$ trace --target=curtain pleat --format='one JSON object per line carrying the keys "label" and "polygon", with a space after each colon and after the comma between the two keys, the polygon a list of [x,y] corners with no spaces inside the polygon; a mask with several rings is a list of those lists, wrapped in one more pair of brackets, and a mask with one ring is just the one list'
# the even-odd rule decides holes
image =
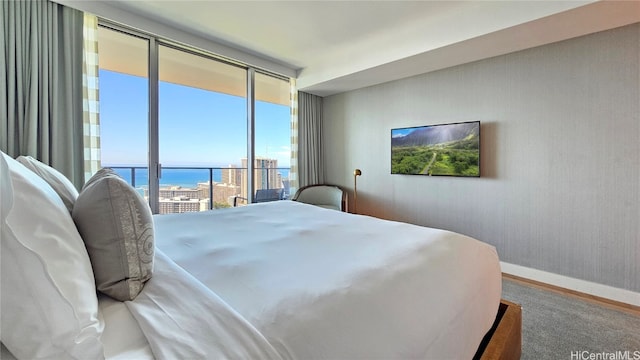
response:
{"label": "curtain pleat", "polygon": [[299,128],[298,137],[298,178],[300,187],[313,184],[319,184],[324,182],[323,140],[322,133],[322,98],[318,96],[302,92],[298,92],[298,124]]}
{"label": "curtain pleat", "polygon": [[11,156],[30,155],[62,172],[79,188],[84,182],[84,172],[82,122],[82,35],[83,16],[82,12],[45,0],[0,2],[0,18],[2,22],[2,58],[5,65],[2,76],[3,82],[0,94],[3,107],[0,111],[0,148]]}
{"label": "curtain pleat", "polygon": [[7,49],[10,45],[11,33],[11,29],[5,19],[11,14],[7,13],[9,9],[5,2],[0,2],[0,19],[3,19],[0,23],[0,60],[4,65],[4,69],[0,70],[0,150],[8,153],[8,148],[15,146],[10,142],[8,134],[10,131],[14,132],[14,124],[8,122],[9,105],[14,103],[9,98],[8,88],[10,84],[16,81],[10,80],[11,76],[7,70],[10,66],[10,60]]}

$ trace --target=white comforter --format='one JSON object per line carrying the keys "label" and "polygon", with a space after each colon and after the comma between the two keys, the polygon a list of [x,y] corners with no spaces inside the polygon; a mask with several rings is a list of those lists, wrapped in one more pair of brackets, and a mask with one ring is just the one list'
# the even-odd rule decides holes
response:
{"label": "white comforter", "polygon": [[125,302],[148,341],[154,356],[158,359],[281,359],[278,354],[263,336],[217,296],[170,260],[160,250],[155,257],[154,277],[145,285],[144,290],[132,301]]}
{"label": "white comforter", "polygon": [[[271,358],[270,346],[284,359],[348,359],[363,358],[398,359],[409,358],[438,359],[470,359],[495,318],[501,293],[500,267],[495,249],[489,245],[456,233],[344,213],[289,201],[254,204],[243,208],[155,217],[157,247],[216,295],[212,297],[239,315],[233,322],[249,328],[241,330],[256,347],[251,350]],[[190,304],[207,291],[196,287],[194,294],[186,286],[173,289],[183,303],[181,311],[192,316],[215,319],[216,315],[201,304]],[[228,346],[241,346],[244,339]],[[167,340],[160,337],[159,346]],[[152,342],[155,335],[146,335]]]}
{"label": "white comforter", "polygon": [[[495,318],[501,290],[500,270],[495,248],[455,233],[343,213],[293,202],[282,201],[226,210],[155,217],[157,247],[154,275],[134,301],[122,303],[101,296],[101,314],[106,322],[103,337],[106,358],[116,359],[341,359],[470,359]],[[2,346],[2,358],[13,358]]]}

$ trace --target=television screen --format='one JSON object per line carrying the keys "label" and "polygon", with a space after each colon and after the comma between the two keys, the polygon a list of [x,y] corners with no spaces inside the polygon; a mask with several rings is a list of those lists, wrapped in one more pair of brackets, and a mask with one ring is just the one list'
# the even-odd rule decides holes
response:
{"label": "television screen", "polygon": [[391,131],[391,174],[400,174],[446,176],[480,177],[480,121],[468,122],[393,129]]}

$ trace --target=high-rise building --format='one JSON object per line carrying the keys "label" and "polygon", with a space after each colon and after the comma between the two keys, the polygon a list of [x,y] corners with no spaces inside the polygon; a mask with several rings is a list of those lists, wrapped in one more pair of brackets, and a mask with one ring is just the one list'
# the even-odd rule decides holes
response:
{"label": "high-rise building", "polygon": [[[231,206],[234,204],[233,198],[237,196],[241,196],[240,186],[238,185],[223,183],[215,183],[214,181],[212,190],[213,200],[213,208],[217,208]],[[199,191],[199,198],[202,200],[207,200],[207,207],[210,196],[209,187],[209,182],[201,182],[197,184],[197,188]],[[201,211],[208,210],[208,208],[203,210]]]}
{"label": "high-rise building", "polygon": [[[209,192],[210,184],[207,180],[207,182],[199,182],[197,185],[197,189],[199,192],[198,198],[202,199],[208,199],[209,197]],[[216,182],[212,183],[215,184],[215,183]]]}
{"label": "high-rise building", "polygon": [[[221,183],[239,186],[242,182],[242,176],[243,170],[236,167],[236,165],[230,165],[226,168],[222,169]],[[246,158],[245,161],[246,163]]]}
{"label": "high-rise building", "polygon": [[161,187],[159,191],[159,197],[162,199],[170,199],[178,197],[185,197],[191,199],[196,199],[200,198],[200,191],[197,189],[188,188],[184,188],[180,186],[172,186],[168,187]]}
{"label": "high-rise building", "polygon": [[240,185],[224,184],[219,183],[214,185],[213,191],[214,205],[219,206],[222,204],[226,204],[230,206],[234,206],[234,197],[241,196]]}
{"label": "high-rise building", "polygon": [[[282,179],[281,175],[278,170],[277,159],[271,159],[258,157],[254,159],[254,166],[255,168],[253,182],[253,191],[261,189],[279,189],[283,188]],[[241,178],[241,196],[247,198],[248,171],[243,171]],[[248,163],[247,158],[242,158],[242,166],[244,169],[248,169]]]}
{"label": "high-rise building", "polygon": [[[195,212],[202,211],[201,209],[202,207],[200,199],[192,199],[185,197],[177,197],[169,199],[159,199],[160,210],[160,214],[182,213],[187,212]],[[205,206],[208,206],[208,200],[207,198]]]}
{"label": "high-rise building", "polygon": [[203,190],[199,183],[197,188],[184,188],[180,186],[175,186],[161,187],[159,190],[159,196],[160,214],[180,213],[189,212],[195,212],[208,210],[209,204],[208,186]]}

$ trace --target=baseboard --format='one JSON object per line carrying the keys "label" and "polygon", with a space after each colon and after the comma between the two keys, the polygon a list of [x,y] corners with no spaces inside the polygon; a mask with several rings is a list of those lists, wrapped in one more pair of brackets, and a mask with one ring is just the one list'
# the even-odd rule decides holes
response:
{"label": "baseboard", "polygon": [[558,287],[614,301],[631,305],[636,307],[640,306],[640,293],[582,280],[569,277],[544,271],[504,262],[500,262],[503,273],[552,285]]}

